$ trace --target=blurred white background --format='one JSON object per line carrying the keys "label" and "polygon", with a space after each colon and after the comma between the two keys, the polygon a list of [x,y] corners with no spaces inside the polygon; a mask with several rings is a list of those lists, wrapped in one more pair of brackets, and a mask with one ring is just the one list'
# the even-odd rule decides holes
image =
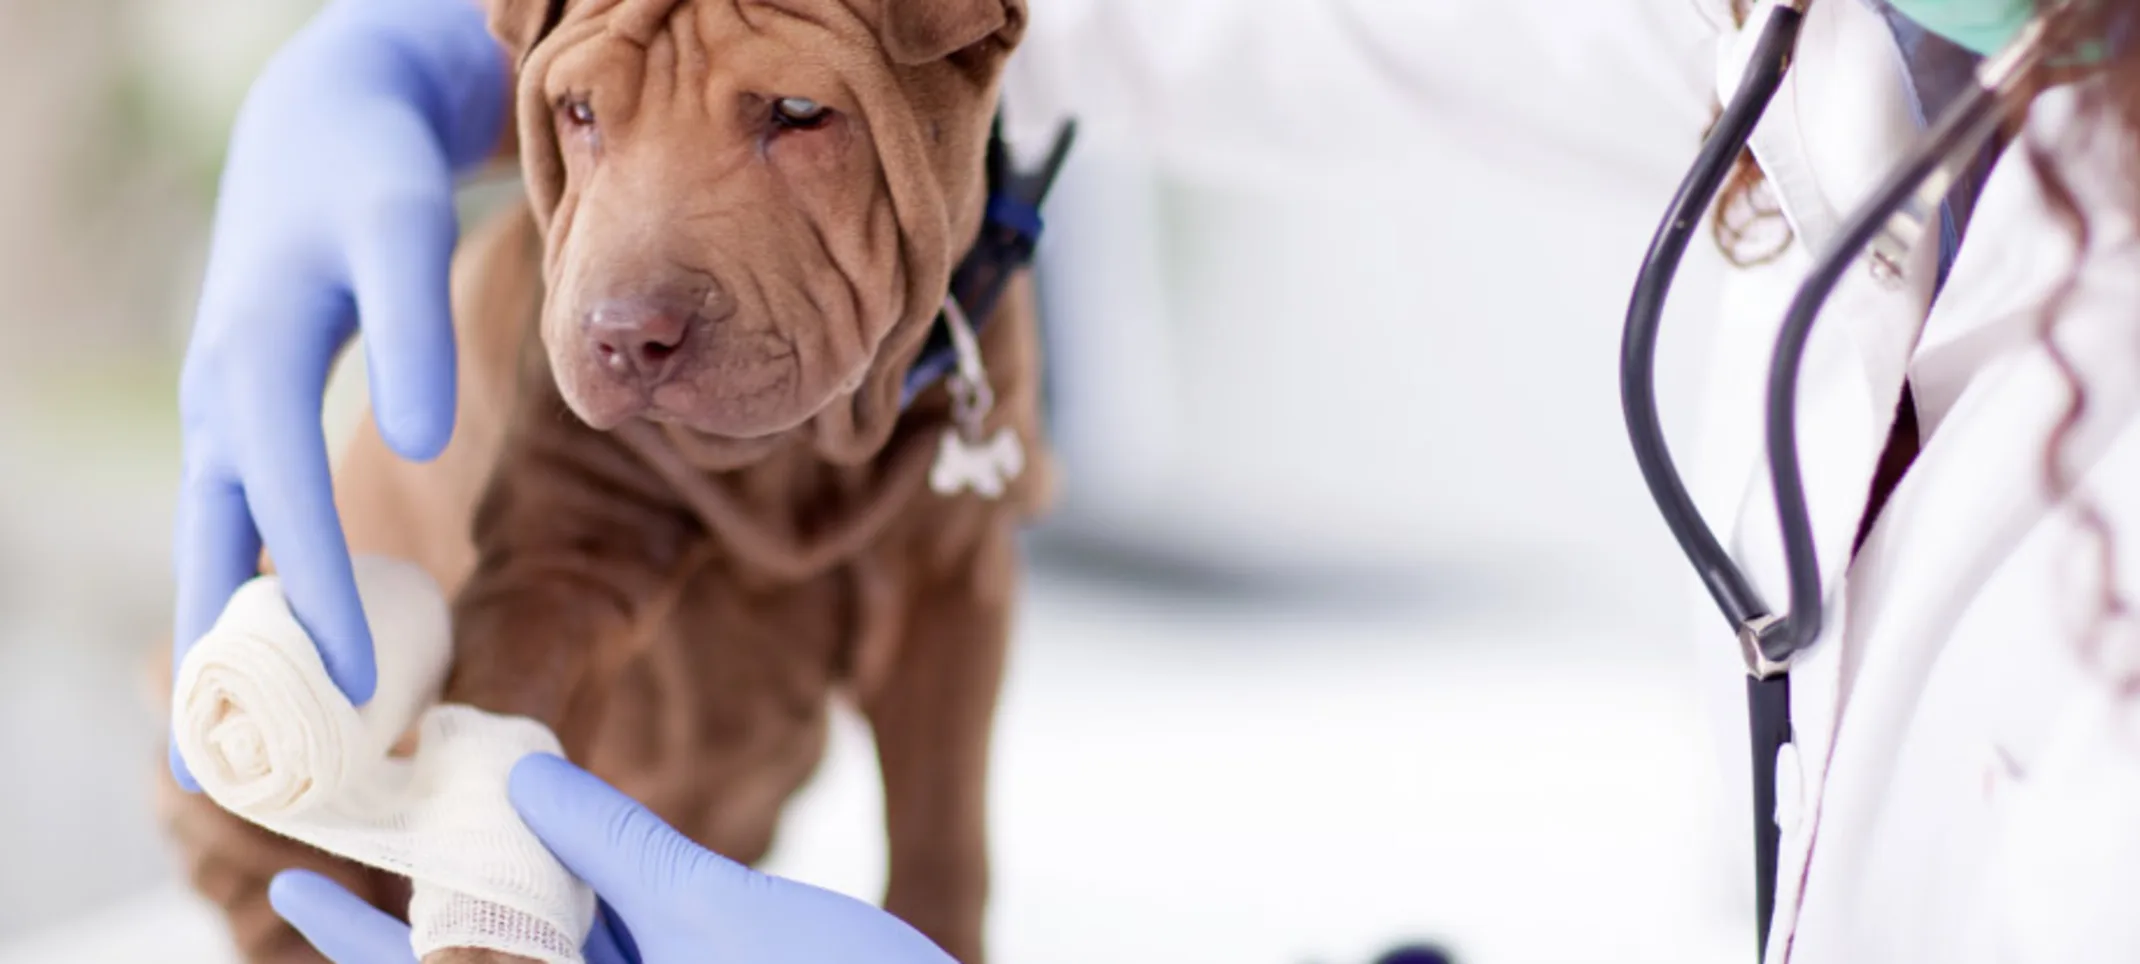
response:
{"label": "blurred white background", "polygon": [[[1357,193],[1187,180],[1122,145],[1087,140],[1054,203],[1043,275],[1069,502],[1034,541],[1035,571],[998,743],[996,940],[1002,962],[1360,962],[1405,937],[1444,939],[1471,961],[1718,961],[1751,946],[1741,820],[1712,799],[1741,764],[1717,774],[1687,669],[1683,576],[1625,453],[1614,380],[1619,314],[1640,251],[1678,171],[1574,181],[1522,158],[1451,151],[1419,159],[1416,178]],[[0,0],[0,81],[14,94],[0,157],[0,504],[0,961],[222,961],[215,921],[177,886],[147,805],[162,744],[144,658],[169,619],[169,512],[179,459],[173,393],[227,125],[252,71],[313,5],[307,0]],[[777,868],[871,897],[883,867],[867,738],[850,725],[784,836]],[[1677,300],[1665,396],[1683,400],[1713,275],[1696,265]]]}

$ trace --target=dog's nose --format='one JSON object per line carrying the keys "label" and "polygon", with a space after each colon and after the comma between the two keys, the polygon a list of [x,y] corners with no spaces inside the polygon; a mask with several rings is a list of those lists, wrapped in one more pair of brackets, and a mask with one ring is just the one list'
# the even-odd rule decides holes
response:
{"label": "dog's nose", "polygon": [[651,387],[667,378],[673,362],[688,338],[696,312],[695,307],[660,299],[627,298],[608,301],[592,309],[585,322],[591,347],[603,369],[615,377],[633,379]]}

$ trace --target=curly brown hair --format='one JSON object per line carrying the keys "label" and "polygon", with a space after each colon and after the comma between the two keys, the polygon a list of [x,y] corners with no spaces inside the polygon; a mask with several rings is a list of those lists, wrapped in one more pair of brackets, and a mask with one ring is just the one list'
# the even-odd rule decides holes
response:
{"label": "curly brown hair", "polygon": [[[2068,402],[2046,444],[2041,469],[2044,484],[2053,501],[2072,511],[2089,545],[2096,581],[2096,610],[2080,641],[2084,659],[2101,668],[2111,664],[2103,647],[2110,627],[2134,611],[2120,587],[2117,540],[2100,505],[2075,493],[2080,481],[2070,453],[2074,437],[2090,410],[2088,388],[2075,360],[2056,339],[2059,321],[2078,284],[2079,263],[2044,304],[2038,318],[2036,339],[2059,370],[2068,388]],[[2070,85],[2083,130],[2115,136],[2123,143],[2124,182],[2140,187],[2140,51],[2128,45],[2092,66],[2051,68],[2031,86],[2030,95],[2055,85]],[[2094,238],[2083,204],[2058,169],[2058,146],[2025,136],[2022,147],[2052,212],[2068,232],[2078,256],[2084,258]],[[2058,22],[2053,43],[2072,50],[2105,38],[2140,14],[2140,0],[2103,0]],[[2140,668],[2122,671],[2116,681],[2121,697],[2140,695]],[[2036,0],[2040,10],[2056,6],[2056,0]]]}
{"label": "curly brown hair", "polygon": [[[1712,235],[1727,262],[1739,268],[1749,268],[1773,262],[1789,250],[1795,239],[1778,201],[1767,189],[1765,178],[1750,148],[1742,149],[1720,192],[1710,217]],[[1732,13],[1735,23],[1743,27],[1754,0],[1733,0]],[[1722,104],[1715,108],[1717,117],[1721,116]]]}

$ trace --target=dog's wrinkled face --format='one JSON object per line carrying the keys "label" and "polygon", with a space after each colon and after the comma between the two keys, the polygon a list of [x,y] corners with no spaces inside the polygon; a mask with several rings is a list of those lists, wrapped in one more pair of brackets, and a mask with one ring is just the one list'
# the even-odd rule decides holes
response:
{"label": "dog's wrinkled face", "polygon": [[933,313],[958,245],[969,235],[981,201],[982,149],[993,108],[994,78],[1023,18],[1022,4],[1003,0],[597,0],[569,3],[553,26],[546,1],[494,0],[493,23],[509,47],[541,40],[524,59],[520,88],[522,149],[546,238],[547,299],[541,333],[558,386],[573,412],[600,430],[642,417],[729,439],[760,439],[783,433],[893,377],[882,356]]}

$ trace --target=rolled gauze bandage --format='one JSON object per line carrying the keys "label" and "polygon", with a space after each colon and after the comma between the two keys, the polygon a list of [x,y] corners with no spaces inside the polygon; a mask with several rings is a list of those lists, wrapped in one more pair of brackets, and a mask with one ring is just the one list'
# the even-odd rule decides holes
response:
{"label": "rolled gauze bandage", "polygon": [[[359,593],[372,634],[378,669],[377,694],[364,708],[353,707],[333,683],[313,643],[293,616],[274,577],[256,579],[237,592],[214,627],[187,653],[178,670],[172,722],[178,750],[205,792],[221,806],[260,826],[324,851],[412,879],[412,945],[419,956],[444,948],[480,948],[558,964],[576,964],[593,917],[594,899],[523,824],[506,796],[511,767],[526,754],[561,750],[554,733],[538,722],[435,703],[452,658],[449,611],[435,583],[418,568],[391,560],[361,557],[355,560]],[[419,736],[414,755],[397,759],[391,751],[414,726]]]}

